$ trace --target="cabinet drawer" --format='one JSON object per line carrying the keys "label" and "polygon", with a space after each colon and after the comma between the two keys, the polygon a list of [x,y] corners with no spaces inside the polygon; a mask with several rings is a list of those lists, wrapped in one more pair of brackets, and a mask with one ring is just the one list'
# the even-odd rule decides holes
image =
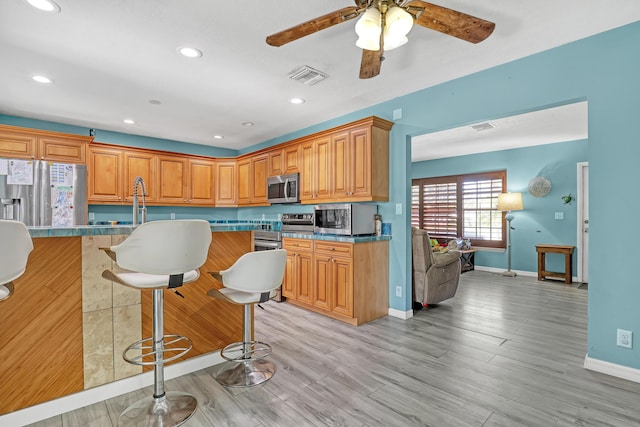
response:
{"label": "cabinet drawer", "polygon": [[283,238],[283,248],[290,250],[306,250],[310,251],[313,247],[313,241],[308,239]]}
{"label": "cabinet drawer", "polygon": [[352,257],[353,253],[353,244],[349,243],[342,243],[327,241],[323,241],[316,240],[314,243],[314,251],[317,253],[345,256],[346,257]]}

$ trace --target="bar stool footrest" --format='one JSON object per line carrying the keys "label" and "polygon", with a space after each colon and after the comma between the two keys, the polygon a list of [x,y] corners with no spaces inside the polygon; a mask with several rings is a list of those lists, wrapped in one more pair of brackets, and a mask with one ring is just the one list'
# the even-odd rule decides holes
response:
{"label": "bar stool footrest", "polygon": [[[233,362],[244,362],[248,360],[258,360],[266,357],[273,351],[270,345],[264,342],[258,341],[251,341],[246,343],[242,342],[238,342],[232,343],[224,347],[221,352],[221,356],[228,361]],[[245,346],[249,346],[248,351],[247,352]]]}
{"label": "bar stool footrest", "polygon": [[[137,341],[130,345],[124,350],[123,355],[124,360],[134,365],[145,366],[156,365],[173,361],[183,356],[191,350],[192,346],[192,342],[188,337],[174,334],[163,335],[162,349],[154,350],[154,338],[147,338]],[[146,361],[143,359],[154,356],[154,361]],[[155,355],[162,355],[160,359],[156,360]],[[164,356],[168,354],[168,358]]]}

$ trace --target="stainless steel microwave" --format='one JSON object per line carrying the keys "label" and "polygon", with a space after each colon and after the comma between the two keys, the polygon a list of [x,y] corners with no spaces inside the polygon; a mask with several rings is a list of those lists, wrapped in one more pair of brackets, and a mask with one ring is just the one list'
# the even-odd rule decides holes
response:
{"label": "stainless steel microwave", "polygon": [[268,202],[273,204],[288,203],[296,203],[300,201],[299,192],[299,173],[289,174],[285,175],[273,176],[267,178],[267,196]]}
{"label": "stainless steel microwave", "polygon": [[326,234],[349,235],[353,236],[358,235],[366,235],[375,234],[375,216],[377,213],[377,204],[370,204],[357,203],[353,204],[327,204],[314,206],[314,233]]}

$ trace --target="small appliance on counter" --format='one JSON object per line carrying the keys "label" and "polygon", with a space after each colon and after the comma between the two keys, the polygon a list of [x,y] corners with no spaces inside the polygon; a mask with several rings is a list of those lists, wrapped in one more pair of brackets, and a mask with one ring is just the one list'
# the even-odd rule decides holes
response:
{"label": "small appliance on counter", "polygon": [[0,159],[0,219],[18,220],[29,226],[41,226],[68,227],[87,224],[87,177],[85,165],[75,164],[56,163],[48,161],[15,159]]}
{"label": "small appliance on counter", "polygon": [[285,232],[301,234],[314,234],[314,219],[313,221],[314,213],[294,213],[290,214],[284,213],[286,214],[282,214],[282,231]]}
{"label": "small appliance on counter", "polygon": [[327,204],[314,206],[314,232],[321,234],[330,234],[354,236],[359,235],[372,235],[376,233],[375,222],[375,217],[377,214],[377,205],[368,203],[356,203],[348,204]]}
{"label": "small appliance on counter", "polygon": [[299,193],[299,174],[298,173],[267,177],[267,201],[272,204],[295,203],[300,202]]}

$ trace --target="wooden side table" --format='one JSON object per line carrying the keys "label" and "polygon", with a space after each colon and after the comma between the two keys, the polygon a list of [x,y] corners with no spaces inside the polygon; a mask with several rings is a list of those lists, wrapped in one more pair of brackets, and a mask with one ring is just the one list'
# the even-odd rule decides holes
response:
{"label": "wooden side table", "polygon": [[460,250],[461,256],[460,261],[461,259],[461,273],[468,271],[471,271],[475,269],[475,264],[474,255],[477,249],[471,249],[467,250]]}
{"label": "wooden side table", "polygon": [[[575,248],[574,246],[548,244],[546,245],[536,245],[536,250],[538,254],[538,280],[543,280],[547,277],[558,278],[564,279],[565,283],[568,284],[572,283],[572,261],[571,263],[572,254]],[[565,255],[565,269],[564,273],[547,271],[545,267],[545,255],[548,253],[556,253]]]}

